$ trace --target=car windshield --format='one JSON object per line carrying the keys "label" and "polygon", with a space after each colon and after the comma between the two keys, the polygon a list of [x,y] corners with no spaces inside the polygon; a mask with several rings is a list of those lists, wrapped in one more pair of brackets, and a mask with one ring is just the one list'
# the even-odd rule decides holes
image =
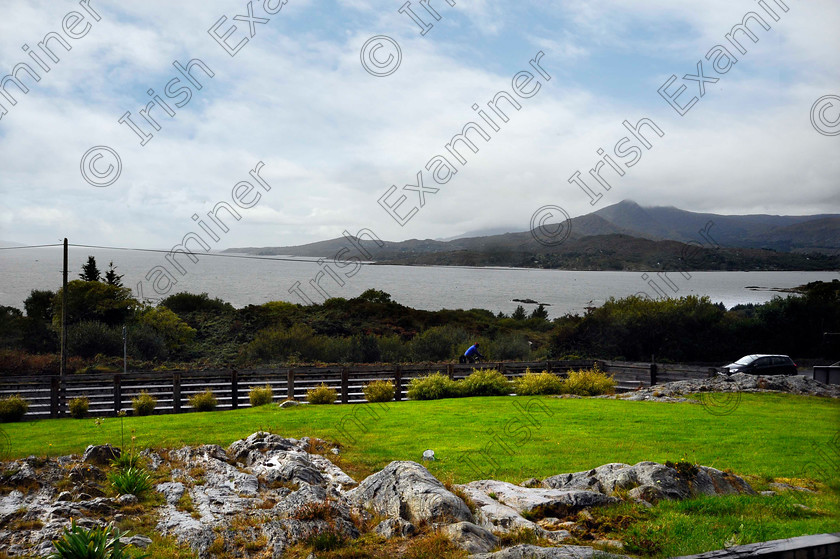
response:
{"label": "car windshield", "polygon": [[743,357],[737,361],[734,362],[734,364],[739,365],[747,365],[755,361],[756,357],[757,356],[752,355]]}

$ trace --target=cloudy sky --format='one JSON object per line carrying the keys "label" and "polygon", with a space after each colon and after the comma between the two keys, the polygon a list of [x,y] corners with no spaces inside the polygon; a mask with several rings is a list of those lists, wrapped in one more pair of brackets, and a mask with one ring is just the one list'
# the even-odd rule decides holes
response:
{"label": "cloudy sky", "polygon": [[[190,216],[204,215],[220,202],[230,203],[233,186],[250,180],[252,208],[242,210],[213,248],[301,244],[368,227],[386,239],[439,238],[491,227],[526,230],[537,207],[557,204],[575,216],[630,198],[644,205],[671,205],[695,211],[787,214],[840,213],[840,136],[834,135],[840,104],[826,101],[812,112],[816,100],[840,93],[840,4],[834,0],[786,0],[786,14],[779,0],[521,0],[513,3],[488,0],[430,0],[440,20],[414,0],[409,8],[432,26],[423,36],[400,0],[266,0],[110,1],[4,0],[0,31],[0,76],[15,74],[30,90],[25,95],[8,79],[0,104],[0,240],[48,244],[67,236],[75,243],[168,249],[197,227]],[[435,184],[424,167],[469,121],[481,122],[472,105],[483,107],[500,91],[512,92],[512,77],[530,70],[539,89],[485,141],[445,185]],[[666,133],[662,138],[648,134],[654,147],[622,176],[610,175],[611,188],[595,206],[569,179],[578,169],[585,176],[600,159],[599,148],[616,159],[613,146],[628,134],[621,123],[649,117]],[[422,170],[426,185],[425,205],[402,227],[376,202],[392,186],[412,185]],[[123,164],[119,177],[108,186],[91,186],[81,174],[83,155],[95,146],[108,146]],[[172,63],[199,59],[215,73],[212,79],[193,68],[202,89],[166,99],[166,85],[179,75]],[[739,53],[724,37],[751,10],[763,15],[771,30],[751,24],[759,43],[741,38],[748,53]],[[395,42],[372,43],[365,63],[379,73],[395,69],[386,63],[394,43],[400,46],[401,62],[392,74],[378,78],[365,70],[360,53],[369,38],[384,35]],[[727,45],[739,61],[724,74],[716,73],[704,55],[717,44]],[[677,101],[684,106],[695,95],[699,101],[682,117],[656,92],[673,75],[679,77],[667,92],[688,88]],[[110,181],[108,152],[91,152],[86,173],[95,182]],[[162,128],[157,132],[138,113],[150,100],[148,89],[164,97],[175,117],[154,106],[149,113]],[[55,36],[47,42],[60,61],[54,62],[36,46],[53,32],[72,48],[64,51]],[[683,79],[702,59],[708,82],[700,98],[699,80]],[[146,144],[119,119],[125,112],[152,137]],[[400,214],[420,204],[417,191],[401,190],[407,197]],[[248,176],[259,161],[269,192]],[[528,63],[540,51],[547,80]],[[22,62],[40,72],[38,83],[19,69]],[[226,41],[233,57],[207,31],[212,28]],[[50,71],[45,72],[24,50],[37,54]],[[759,4],[775,10],[775,22]]]}

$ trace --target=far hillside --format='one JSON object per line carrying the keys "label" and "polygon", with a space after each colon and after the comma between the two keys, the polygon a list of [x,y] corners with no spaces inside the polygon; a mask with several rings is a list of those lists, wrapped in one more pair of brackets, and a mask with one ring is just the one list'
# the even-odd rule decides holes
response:
{"label": "far hillside", "polygon": [[735,216],[690,212],[671,207],[643,207],[631,201],[622,202],[571,220],[569,237],[563,242],[552,246],[541,244],[530,231],[491,234],[480,236],[460,236],[446,240],[418,239],[396,242],[339,238],[297,246],[234,248],[225,251],[250,254],[329,258],[339,254],[361,255],[360,247],[366,252],[365,259],[384,264],[413,265],[497,266],[578,270],[688,270],[692,271],[737,270],[790,270],[815,271],[840,269],[840,215],[788,216],[753,215]]}

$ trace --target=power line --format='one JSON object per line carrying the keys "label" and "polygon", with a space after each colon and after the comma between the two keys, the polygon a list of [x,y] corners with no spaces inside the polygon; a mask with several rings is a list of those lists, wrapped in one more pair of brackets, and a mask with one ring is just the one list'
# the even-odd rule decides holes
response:
{"label": "power line", "polygon": [[64,246],[60,243],[55,244],[36,245],[26,246],[2,247],[0,247],[0,250],[14,250],[27,249],[38,248],[51,247],[55,247]]}
{"label": "power line", "polygon": [[[264,256],[253,256],[213,253],[199,253],[187,252],[188,255],[217,257],[224,258],[248,259],[259,260],[282,261],[310,263],[319,263],[315,260],[295,258],[288,258]],[[121,247],[104,246],[96,245],[71,244],[68,246],[79,248],[86,248],[112,250],[146,252],[168,254],[172,253],[172,250],[149,249]],[[48,245],[51,246],[61,246],[59,245]]]}

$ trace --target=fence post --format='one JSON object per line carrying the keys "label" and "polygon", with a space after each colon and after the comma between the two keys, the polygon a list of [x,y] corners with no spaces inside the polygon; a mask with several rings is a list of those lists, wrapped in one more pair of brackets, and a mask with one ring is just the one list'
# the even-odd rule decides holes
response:
{"label": "fence post", "polygon": [[450,380],[454,379],[454,366],[452,363],[448,363],[450,364],[447,364],[447,370],[448,376]]}
{"label": "fence post", "polygon": [[50,394],[50,410],[51,418],[57,418],[59,415],[59,402],[60,382],[60,377],[56,376],[51,377]]}
{"label": "fence post", "polygon": [[552,365],[550,360],[546,362],[546,366],[545,371],[551,373],[552,371]]}
{"label": "fence post", "polygon": [[650,382],[651,386],[655,385],[657,382],[657,371],[658,367],[656,363],[655,362],[650,364]]}
{"label": "fence post", "polygon": [[400,401],[402,397],[401,393],[402,391],[402,376],[401,369],[399,365],[395,365],[395,370],[394,374],[395,380],[395,401]]}
{"label": "fence post", "polygon": [[349,370],[344,366],[341,370],[341,400],[342,404],[349,404]]}
{"label": "fence post", "polygon": [[231,370],[231,409],[238,409],[238,370]]}
{"label": "fence post", "polygon": [[181,413],[181,373],[176,371],[173,375],[173,413]]}
{"label": "fence post", "polygon": [[294,400],[295,396],[294,388],[295,374],[294,369],[290,368],[287,373],[287,400]]}
{"label": "fence post", "polygon": [[114,382],[113,395],[114,401],[114,411],[116,415],[121,411],[122,405],[121,382],[121,374],[114,374]]}

